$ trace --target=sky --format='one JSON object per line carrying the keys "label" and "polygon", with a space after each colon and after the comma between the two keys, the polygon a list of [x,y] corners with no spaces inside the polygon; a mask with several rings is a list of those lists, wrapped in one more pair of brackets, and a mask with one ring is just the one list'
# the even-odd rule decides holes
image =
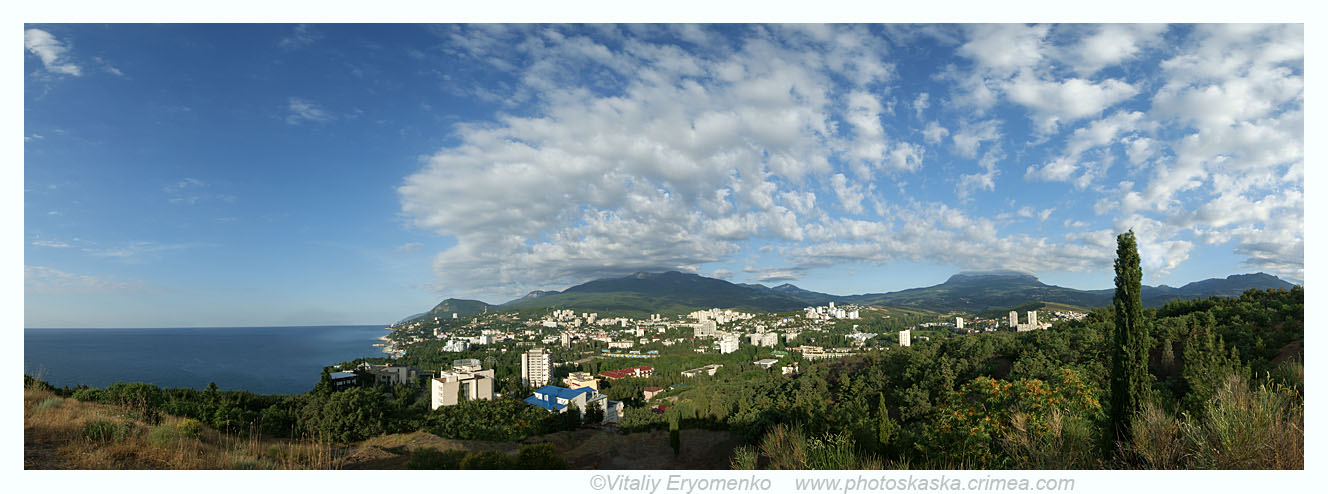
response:
{"label": "sky", "polygon": [[1261,270],[1298,284],[1304,281],[1304,25],[1156,24],[770,25],[28,24],[24,26],[23,187],[24,324],[28,327],[137,327],[391,323],[452,296],[500,303],[526,294],[639,271],[681,270],[738,282],[783,284],[835,294],[883,292],[940,283],[958,271],[1009,269],[1033,273],[1046,283],[1082,289],[1110,288],[1116,234],[1131,228],[1137,234],[1147,284],[1170,285]]}

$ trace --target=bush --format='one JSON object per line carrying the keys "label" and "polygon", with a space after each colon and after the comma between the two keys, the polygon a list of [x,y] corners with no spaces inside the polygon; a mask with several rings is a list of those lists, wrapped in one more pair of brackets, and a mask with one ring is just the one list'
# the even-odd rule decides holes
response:
{"label": "bush", "polygon": [[131,383],[116,382],[107,388],[104,395],[104,402],[124,407],[146,422],[154,424],[161,420],[161,408],[166,402],[166,394],[157,386],[152,384],[139,382]]}
{"label": "bush", "polygon": [[62,399],[57,397],[49,397],[43,400],[37,405],[38,410],[46,410],[54,408],[58,408],[62,403]]}
{"label": "bush", "polygon": [[116,426],[113,422],[105,420],[92,420],[84,423],[83,432],[84,437],[92,441],[109,441],[114,438],[116,431]]}
{"label": "bush", "polygon": [[413,451],[404,465],[406,469],[415,470],[459,470],[461,463],[466,456],[466,452],[461,450],[439,451],[433,448],[420,448]]}
{"label": "bush", "polygon": [[522,469],[535,470],[549,470],[566,469],[570,467],[557,453],[551,444],[547,443],[542,443],[521,446],[517,458],[518,467]]}
{"label": "bush", "polygon": [[1143,408],[1131,423],[1130,443],[1128,449],[1132,460],[1140,466],[1149,469],[1185,469],[1184,457],[1186,449],[1181,436],[1181,423],[1173,416],[1155,403],[1150,401]]}
{"label": "bush", "polygon": [[96,403],[103,402],[105,397],[104,393],[102,390],[94,388],[85,388],[76,390],[72,395],[72,398],[79,401]]}
{"label": "bush", "polygon": [[92,441],[101,442],[111,441],[118,442],[122,441],[133,434],[135,429],[134,424],[130,423],[122,423],[118,424],[108,420],[99,419],[90,421],[84,423],[83,432],[84,437]]}
{"label": "bush", "polygon": [[736,448],[730,461],[730,468],[734,470],[754,470],[758,468],[758,456],[755,448],[749,445],[744,445]]}
{"label": "bush", "polygon": [[180,421],[175,428],[175,432],[178,436],[196,439],[201,437],[203,429],[203,424],[199,421],[191,418],[187,418]]}
{"label": "bush", "polygon": [[1303,405],[1300,396],[1290,389],[1272,384],[1265,384],[1253,390],[1247,380],[1237,375],[1229,375],[1217,390],[1199,417],[1186,421],[1181,430],[1188,444],[1192,468],[1239,469],[1302,469],[1304,460]]}
{"label": "bush", "polygon": [[513,469],[517,466],[513,457],[498,451],[483,451],[468,453],[461,461],[459,465],[460,469],[465,470],[508,470]]}
{"label": "bush", "polygon": [[159,448],[165,448],[171,446],[175,440],[179,436],[176,429],[165,425],[153,426],[149,431],[148,436],[149,441],[155,446]]}

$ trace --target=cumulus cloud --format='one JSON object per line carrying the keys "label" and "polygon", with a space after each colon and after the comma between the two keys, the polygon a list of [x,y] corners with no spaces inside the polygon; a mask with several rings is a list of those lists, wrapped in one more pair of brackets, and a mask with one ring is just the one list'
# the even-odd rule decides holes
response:
{"label": "cumulus cloud", "polygon": [[1081,75],[1090,76],[1107,67],[1114,66],[1136,57],[1146,48],[1154,46],[1161,42],[1161,37],[1168,27],[1163,24],[1106,24],[1100,26],[1096,26],[1093,33],[1082,38],[1065,54],[1066,61]]}
{"label": "cumulus cloud", "polygon": [[[499,109],[490,119],[460,122],[449,128],[452,144],[427,157],[398,189],[403,212],[415,226],[456,240],[432,260],[438,286],[445,290],[507,296],[642,270],[675,269],[692,272],[709,263],[734,261],[757,240],[791,267],[749,267],[750,280],[797,280],[808,267],[847,262],[927,262],[973,269],[1001,268],[1037,271],[1089,271],[1109,268],[1115,232],[1135,228],[1149,273],[1171,272],[1188,259],[1197,243],[1230,243],[1247,265],[1303,277],[1303,48],[1299,31],[1281,26],[1180,28],[1179,46],[1161,46],[1167,26],[966,26],[945,35],[964,62],[947,65],[932,77],[951,92],[903,93],[890,84],[897,76],[890,49],[860,26],[756,26],[719,30],[706,26],[635,27],[497,26],[436,27],[447,55],[482,64],[485,77],[450,85],[467,94],[486,94]],[[996,179],[1070,183],[1074,197],[1063,206],[1048,201],[1006,210],[1006,220],[967,202],[980,191],[996,191]],[[916,201],[908,194],[933,178],[913,174],[957,171],[941,179],[953,186],[959,205]],[[290,123],[331,120],[331,116],[316,105],[292,98]],[[997,226],[1022,217],[1047,234],[1012,233]],[[1107,68],[1147,63],[1161,67],[1157,78]],[[912,108],[914,118],[888,118],[895,99]],[[952,152],[964,161],[932,167],[933,155]],[[1089,206],[1101,218],[1076,219],[1059,220]]]}
{"label": "cumulus cloud", "polygon": [[67,56],[68,48],[65,44],[46,31],[33,28],[25,30],[24,35],[25,49],[39,57],[47,71],[55,73],[76,76],[82,75],[82,69],[77,65],[69,61]]}

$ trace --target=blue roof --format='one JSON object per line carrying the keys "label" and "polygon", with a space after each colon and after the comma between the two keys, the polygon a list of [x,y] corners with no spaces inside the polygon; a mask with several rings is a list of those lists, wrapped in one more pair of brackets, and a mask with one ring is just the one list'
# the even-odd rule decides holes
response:
{"label": "blue roof", "polygon": [[559,404],[555,401],[543,400],[539,399],[535,396],[531,396],[524,399],[526,403],[544,408],[546,410],[550,411],[561,410],[567,406]]}
{"label": "blue roof", "polygon": [[552,385],[546,385],[534,391],[537,394],[541,394],[564,399],[573,399],[584,393],[591,393],[595,390],[589,387],[583,387],[575,389],[570,389]]}
{"label": "blue roof", "polygon": [[[535,390],[535,394],[524,399],[526,403],[540,407],[550,411],[566,409],[566,405],[557,403],[558,398],[569,400],[574,399],[579,395],[593,393],[593,389],[589,387],[583,387],[575,389],[570,389],[551,385],[547,385]],[[540,399],[535,395],[544,395],[549,399]]]}

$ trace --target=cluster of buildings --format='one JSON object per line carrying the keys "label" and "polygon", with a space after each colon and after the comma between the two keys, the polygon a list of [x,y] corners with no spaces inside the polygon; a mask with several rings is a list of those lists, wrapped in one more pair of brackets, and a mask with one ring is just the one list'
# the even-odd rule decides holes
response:
{"label": "cluster of buildings", "polygon": [[738,312],[730,309],[721,309],[716,308],[712,309],[695,311],[687,315],[688,317],[700,322],[708,320],[713,321],[719,324],[724,324],[732,322],[749,320],[756,316],[754,314]]}
{"label": "cluster of buildings", "polygon": [[847,310],[843,308],[836,308],[835,304],[832,300],[827,306],[808,307],[804,308],[805,318],[827,321],[833,319],[850,319],[855,320],[860,318],[858,309]]}
{"label": "cluster of buildings", "polygon": [[1037,311],[1027,311],[1026,324],[1020,324],[1017,311],[1010,311],[1008,316],[1009,320],[1008,322],[1009,326],[1019,332],[1030,331],[1036,329],[1043,329],[1049,327],[1050,323],[1038,323]]}

